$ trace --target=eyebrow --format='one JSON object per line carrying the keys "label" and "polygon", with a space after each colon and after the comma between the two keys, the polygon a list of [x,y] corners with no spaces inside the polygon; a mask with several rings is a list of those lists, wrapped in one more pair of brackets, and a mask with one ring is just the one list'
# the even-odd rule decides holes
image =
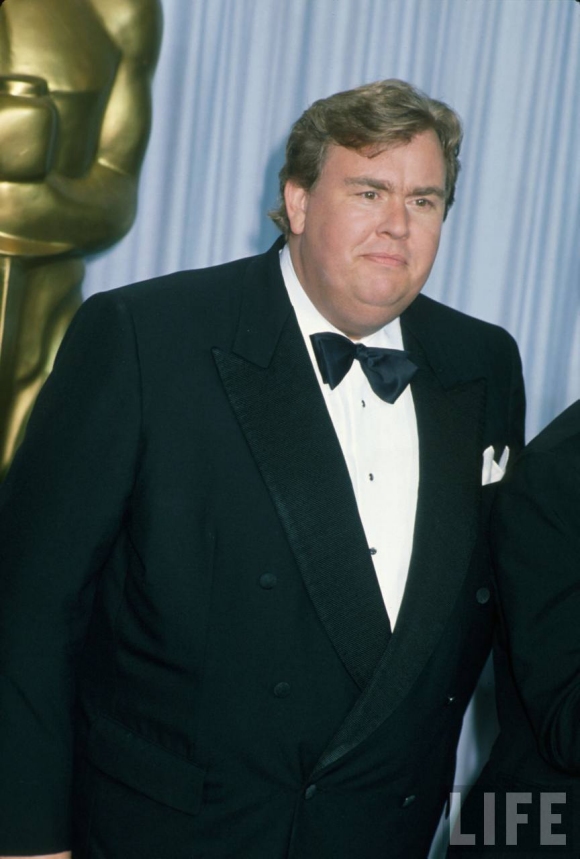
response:
{"label": "eyebrow", "polygon": [[418,196],[422,197],[429,196],[435,196],[443,200],[446,198],[445,190],[438,186],[427,186],[413,189],[410,196]]}
{"label": "eyebrow", "polygon": [[[366,186],[380,191],[393,192],[394,188],[391,182],[382,181],[372,177],[360,176],[355,177],[346,177],[345,184],[349,186]],[[418,187],[411,190],[408,196],[422,196],[420,197],[433,196],[445,200],[446,196],[444,189],[438,186],[427,186],[425,187]]]}

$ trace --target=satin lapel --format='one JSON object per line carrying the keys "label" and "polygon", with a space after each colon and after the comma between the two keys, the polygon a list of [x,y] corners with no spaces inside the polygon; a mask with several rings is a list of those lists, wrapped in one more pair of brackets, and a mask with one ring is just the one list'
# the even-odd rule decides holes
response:
{"label": "satin lapel", "polygon": [[420,369],[411,383],[419,433],[420,479],[412,558],[404,598],[392,638],[374,677],[318,762],[314,774],[332,764],[368,737],[401,703],[425,667],[446,625],[466,574],[478,527],[483,428],[486,388],[484,379],[465,382],[449,390],[444,389],[426,361],[422,361],[420,353],[407,338],[405,344],[419,359]]}
{"label": "satin lapel", "polygon": [[[270,267],[266,289],[263,277],[256,270],[246,281],[246,296],[233,353],[214,348],[214,358],[227,394],[275,506],[316,611],[344,665],[360,688],[366,687],[389,641],[390,627],[369,552],[344,458],[294,315],[289,304],[278,267]],[[274,333],[272,322],[285,316],[285,320]],[[283,314],[280,309],[280,289],[285,301]],[[260,319],[268,332],[262,335]]]}

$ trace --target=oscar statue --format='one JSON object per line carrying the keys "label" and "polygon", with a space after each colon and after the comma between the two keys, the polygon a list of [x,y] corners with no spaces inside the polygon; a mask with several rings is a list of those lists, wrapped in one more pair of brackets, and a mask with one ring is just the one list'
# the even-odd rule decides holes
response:
{"label": "oscar statue", "polygon": [[84,273],[83,255],[107,248],[127,233],[136,215],[138,177],[151,128],[151,81],[162,37],[160,0],[8,0],[0,6],[0,479],[4,475],[20,441],[35,397],[51,368],[58,345],[81,300],[81,285]]}

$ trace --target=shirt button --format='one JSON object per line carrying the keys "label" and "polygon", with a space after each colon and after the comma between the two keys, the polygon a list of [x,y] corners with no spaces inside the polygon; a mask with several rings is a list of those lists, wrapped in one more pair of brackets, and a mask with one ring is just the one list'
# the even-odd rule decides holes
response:
{"label": "shirt button", "polygon": [[272,573],[265,573],[260,576],[259,581],[260,586],[265,589],[271,589],[275,587],[277,583],[277,576]]}
{"label": "shirt button", "polygon": [[317,788],[315,784],[311,784],[306,788],[305,793],[304,795],[306,800],[311,800],[309,799],[313,798],[317,791]]}
{"label": "shirt button", "polygon": [[290,685],[286,682],[280,682],[274,687],[273,691],[275,696],[279,698],[283,698],[287,697],[290,693]]}
{"label": "shirt button", "polygon": [[369,475],[369,479],[370,481],[374,481],[374,474],[370,473]]}
{"label": "shirt button", "polygon": [[372,546],[369,550],[370,554],[374,556],[375,555],[377,554],[377,549],[373,547]]}
{"label": "shirt button", "polygon": [[361,400],[361,404],[364,409],[366,406],[366,402],[363,400]]}
{"label": "shirt button", "polygon": [[484,605],[489,601],[490,597],[490,592],[488,588],[484,587],[478,589],[476,593],[476,599],[479,604]]}
{"label": "shirt button", "polygon": [[410,795],[406,797],[405,798],[401,805],[402,808],[406,808],[413,804],[416,800],[416,796],[414,795]]}

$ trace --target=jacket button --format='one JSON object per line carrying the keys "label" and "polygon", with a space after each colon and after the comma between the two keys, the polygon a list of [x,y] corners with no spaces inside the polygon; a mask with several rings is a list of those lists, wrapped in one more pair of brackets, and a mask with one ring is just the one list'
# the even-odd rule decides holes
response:
{"label": "jacket button", "polygon": [[478,589],[476,593],[476,599],[479,604],[484,605],[489,601],[490,597],[490,592],[488,588],[484,587]]}
{"label": "jacket button", "polygon": [[313,798],[317,791],[317,788],[315,784],[311,784],[306,788],[305,793],[304,795],[306,800],[311,800],[309,799]]}
{"label": "jacket button", "polygon": [[416,796],[414,795],[410,795],[406,797],[405,798],[401,805],[402,808],[406,808],[413,804],[416,800]]}
{"label": "jacket button", "polygon": [[265,573],[260,576],[259,581],[260,586],[265,589],[271,589],[275,587],[277,583],[277,576],[272,573]]}
{"label": "jacket button", "polygon": [[290,693],[290,685],[286,682],[280,682],[274,687],[273,691],[275,696],[279,698],[283,698],[287,697]]}
{"label": "jacket button", "polygon": [[456,700],[456,695],[448,694],[446,697],[445,701],[446,705],[450,705],[454,703]]}

